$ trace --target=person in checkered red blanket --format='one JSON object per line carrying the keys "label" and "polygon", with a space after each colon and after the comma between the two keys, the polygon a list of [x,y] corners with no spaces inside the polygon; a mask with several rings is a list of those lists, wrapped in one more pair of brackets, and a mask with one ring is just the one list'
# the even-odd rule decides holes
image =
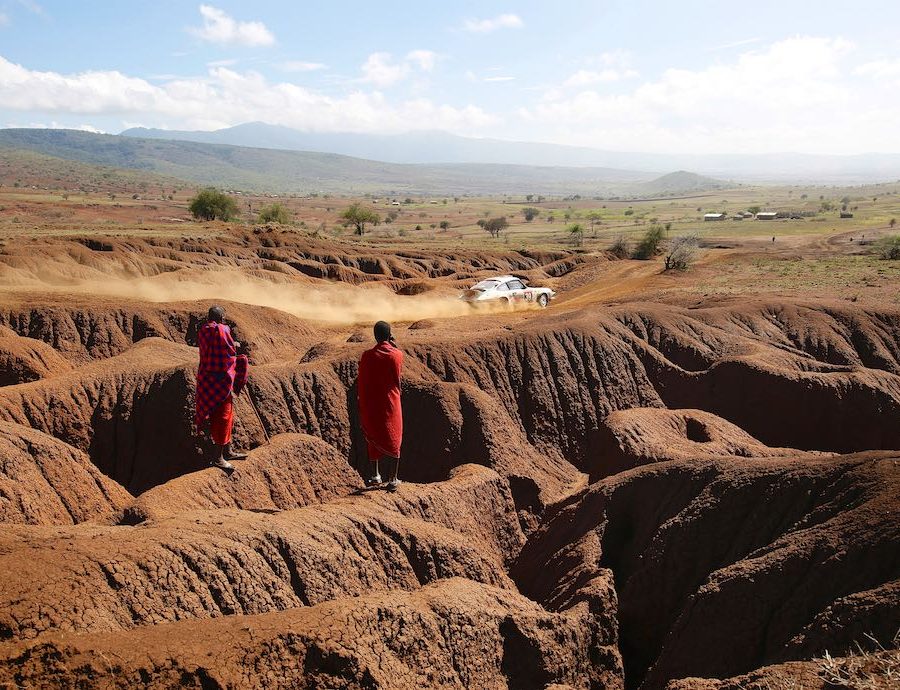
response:
{"label": "person in checkered red blanket", "polygon": [[230,461],[245,459],[247,454],[233,451],[231,447],[233,420],[233,396],[239,394],[247,380],[248,356],[236,354],[241,344],[233,340],[230,328],[224,323],[225,311],[220,305],[209,308],[207,323],[199,329],[197,338],[200,352],[200,362],[197,377],[195,424],[199,433],[208,421],[213,442],[217,447],[218,456],[209,464],[230,472],[235,468]]}

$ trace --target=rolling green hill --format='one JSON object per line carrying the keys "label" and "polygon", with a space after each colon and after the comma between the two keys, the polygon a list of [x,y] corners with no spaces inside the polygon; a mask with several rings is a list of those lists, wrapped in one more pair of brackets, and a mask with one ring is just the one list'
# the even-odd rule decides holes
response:
{"label": "rolling green hill", "polygon": [[93,191],[113,192],[153,190],[174,190],[188,187],[193,188],[197,184],[174,178],[140,170],[78,162],[23,149],[0,148],[0,185],[7,186],[36,187],[54,190],[70,190],[83,189]]}
{"label": "rolling green hill", "polygon": [[[31,129],[1,129],[0,147],[28,151],[87,164],[137,170],[205,185],[259,192],[296,193],[322,192],[354,195],[368,193],[400,195],[520,195],[525,194],[603,196],[635,196],[648,194],[643,185],[652,181],[638,173],[607,168],[583,168],[488,164],[402,164],[386,163],[333,154],[243,147],[218,144],[126,137],[67,130]],[[695,175],[691,180],[692,190],[697,189],[697,179],[708,180]],[[670,188],[665,193],[675,193],[681,190]],[[714,179],[709,184],[722,185]]]}

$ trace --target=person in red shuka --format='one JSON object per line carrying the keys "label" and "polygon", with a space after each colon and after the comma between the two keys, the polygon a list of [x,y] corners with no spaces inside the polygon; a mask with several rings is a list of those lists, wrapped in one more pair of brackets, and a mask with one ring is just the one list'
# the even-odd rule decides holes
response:
{"label": "person in red shuka", "polygon": [[230,472],[235,468],[229,461],[244,459],[247,454],[232,451],[231,447],[233,420],[233,395],[239,394],[247,380],[248,356],[236,354],[241,345],[233,340],[229,326],[223,323],[226,312],[221,306],[214,306],[209,309],[207,323],[198,330],[200,361],[197,377],[195,424],[199,433],[208,420],[212,439],[218,450],[218,457],[209,464]]}
{"label": "person in red shuka", "polygon": [[388,323],[380,321],[374,325],[374,334],[377,345],[363,353],[359,365],[357,384],[360,419],[367,446],[368,457],[371,463],[371,471],[366,481],[367,486],[376,486],[383,483],[379,472],[379,461],[384,460],[391,463],[387,488],[391,491],[396,491],[400,483],[398,475],[403,428],[400,385],[403,361],[403,354],[396,345]]}

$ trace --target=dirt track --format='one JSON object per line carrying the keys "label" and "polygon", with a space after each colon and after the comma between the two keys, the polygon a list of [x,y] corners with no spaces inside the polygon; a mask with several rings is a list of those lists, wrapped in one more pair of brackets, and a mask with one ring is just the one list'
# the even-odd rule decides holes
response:
{"label": "dirt track", "polygon": [[[226,236],[213,247],[192,239],[10,240],[0,255],[0,355],[5,363],[0,391],[0,520],[7,524],[0,545],[0,682],[29,687],[316,687],[665,688],[741,687],[742,677],[819,680],[817,656],[850,654],[869,635],[889,649],[900,624],[900,311],[888,305],[803,296],[703,297],[685,276],[661,274],[659,264],[564,252],[399,252],[275,233]],[[237,442],[253,452],[232,477],[204,466],[210,448],[191,428],[197,328],[210,300],[223,301],[238,338],[252,344],[252,374],[246,397],[238,398]],[[405,352],[403,485],[396,495],[360,489],[364,449],[355,406],[356,363],[369,341],[372,320],[388,317]],[[468,310],[454,295],[476,277],[507,271],[559,290],[560,297],[547,311]],[[763,249],[738,247],[707,252],[696,272],[715,272],[722,261]],[[777,251],[826,251],[816,238]]]}

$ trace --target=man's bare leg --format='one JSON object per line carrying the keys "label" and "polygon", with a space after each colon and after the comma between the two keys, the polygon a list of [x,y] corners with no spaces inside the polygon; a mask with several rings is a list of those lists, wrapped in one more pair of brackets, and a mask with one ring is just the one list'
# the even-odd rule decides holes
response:
{"label": "man's bare leg", "polygon": [[216,467],[225,471],[230,472],[234,470],[234,466],[225,459],[225,449],[229,446],[225,445],[215,445],[218,450],[218,455],[217,459],[210,462],[210,466]]}
{"label": "man's bare leg", "polygon": [[365,480],[366,486],[376,486],[382,483],[382,482],[379,470],[379,459],[370,460],[370,475]]}
{"label": "man's bare leg", "polygon": [[391,458],[392,463],[390,476],[387,487],[389,491],[396,491],[398,488],[401,482],[398,477],[400,458]]}

